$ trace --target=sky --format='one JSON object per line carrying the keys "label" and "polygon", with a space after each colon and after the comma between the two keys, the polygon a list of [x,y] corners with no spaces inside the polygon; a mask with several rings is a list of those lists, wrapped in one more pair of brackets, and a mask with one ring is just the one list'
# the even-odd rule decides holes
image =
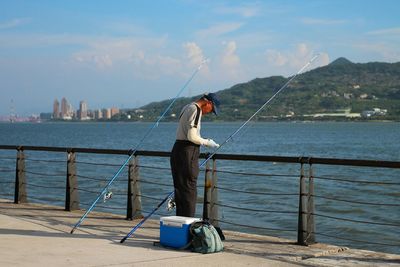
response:
{"label": "sky", "polygon": [[51,112],[54,100],[66,97],[76,110],[81,100],[86,101],[90,110],[108,107],[135,108],[156,101],[174,98],[196,70],[203,60],[208,60],[183,91],[181,96],[193,96],[206,92],[216,92],[254,79],[278,75],[286,77],[292,76],[319,52],[319,57],[307,70],[326,65],[340,57],[344,57],[355,63],[373,62],[400,62],[400,0],[321,0],[263,1],[154,0],[150,1],[120,0],[111,1],[99,0],[33,0],[0,0],[0,116],[7,116],[13,113],[22,116],[44,112]]}

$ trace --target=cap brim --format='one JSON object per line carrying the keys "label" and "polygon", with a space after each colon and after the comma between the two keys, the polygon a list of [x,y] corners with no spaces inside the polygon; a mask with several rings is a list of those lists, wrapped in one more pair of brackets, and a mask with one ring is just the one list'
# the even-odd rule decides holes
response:
{"label": "cap brim", "polygon": [[212,110],[214,114],[218,116],[219,110],[219,109],[215,104],[214,102],[213,105],[213,110]]}

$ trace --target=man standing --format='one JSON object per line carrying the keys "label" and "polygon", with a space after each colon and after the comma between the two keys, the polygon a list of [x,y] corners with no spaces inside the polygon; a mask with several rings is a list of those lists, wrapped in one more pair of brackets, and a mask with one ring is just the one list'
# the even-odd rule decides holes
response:
{"label": "man standing", "polygon": [[218,148],[219,146],[214,140],[202,138],[200,134],[201,120],[203,114],[207,114],[212,112],[217,116],[220,102],[215,93],[209,93],[204,95],[195,102],[185,106],[180,113],[180,117],[176,135],[176,141],[173,147],[170,162],[174,185],[174,191],[176,207],[176,216],[194,217],[195,213],[197,196],[197,177],[199,173],[199,162],[198,162],[201,145],[213,148]]}

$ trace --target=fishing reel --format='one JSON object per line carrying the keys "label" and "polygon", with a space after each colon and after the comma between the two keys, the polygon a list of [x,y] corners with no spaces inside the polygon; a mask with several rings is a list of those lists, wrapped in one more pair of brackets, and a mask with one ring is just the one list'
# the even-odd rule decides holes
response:
{"label": "fishing reel", "polygon": [[166,206],[167,211],[171,211],[176,208],[176,203],[174,197],[170,197],[167,202],[167,208]]}
{"label": "fishing reel", "polygon": [[103,202],[105,202],[110,199],[112,198],[113,194],[111,191],[108,191],[108,192],[104,194],[103,198]]}

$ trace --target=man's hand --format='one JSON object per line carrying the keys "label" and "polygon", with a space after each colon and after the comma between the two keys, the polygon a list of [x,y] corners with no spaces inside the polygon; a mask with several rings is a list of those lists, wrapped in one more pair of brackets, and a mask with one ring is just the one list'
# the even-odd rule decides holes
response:
{"label": "man's hand", "polygon": [[212,148],[219,148],[220,145],[215,142],[215,141],[211,139],[207,139],[208,141],[206,146]]}

